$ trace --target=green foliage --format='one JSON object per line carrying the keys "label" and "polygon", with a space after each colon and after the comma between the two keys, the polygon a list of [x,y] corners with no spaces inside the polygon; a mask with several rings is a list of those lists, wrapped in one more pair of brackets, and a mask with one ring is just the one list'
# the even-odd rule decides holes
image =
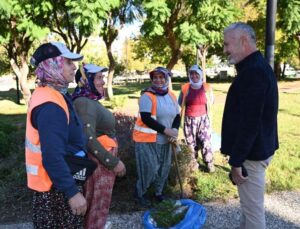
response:
{"label": "green foliage", "polygon": [[79,52],[85,46],[87,42],[87,38],[93,33],[100,24],[101,20],[105,20],[107,16],[106,12],[109,8],[107,1],[101,0],[95,1],[81,0],[83,1],[61,0],[44,0],[42,1],[37,1],[33,4],[39,17],[43,18],[41,25],[49,28],[52,33],[59,35],[71,50],[75,50],[75,49]]}
{"label": "green foliage", "polygon": [[9,73],[10,69],[9,59],[8,58],[6,54],[6,49],[5,51],[4,47],[0,47],[0,77],[5,74]]}
{"label": "green foliage", "polygon": [[[26,37],[32,41],[36,39],[41,39],[49,32],[48,28],[42,25],[41,19],[38,15],[34,14],[37,10],[35,9],[30,0],[21,1],[15,0],[10,1],[3,1],[3,6],[0,5],[1,16],[0,19],[1,28],[0,35],[0,41],[2,45],[6,45],[8,42],[12,42],[15,38],[17,40]],[[23,45],[19,44],[21,46]]]}
{"label": "green foliage", "polygon": [[[134,51],[135,59],[138,59],[155,65],[156,63],[160,64],[165,65],[167,64],[171,56],[171,51],[169,47],[167,46],[167,42],[165,38],[164,37],[158,38],[160,37],[149,39],[145,37],[140,37],[139,39],[134,42],[133,53]],[[149,70],[153,68],[151,67],[147,67],[150,65],[148,65],[145,70]]]}
{"label": "green foliage", "polygon": [[[109,2],[105,1],[96,1],[92,2],[87,0],[76,1],[68,0],[67,0],[63,2],[65,2],[65,6],[67,10],[60,7],[61,12],[68,12],[66,13],[70,15],[65,15],[65,19],[67,17],[69,18],[69,22],[79,29],[79,31],[78,32],[87,37],[91,34],[99,22],[107,17],[107,12],[109,8]],[[69,25],[65,24],[65,28]],[[57,8],[58,4],[56,4]]]}
{"label": "green foliage", "polygon": [[[299,59],[300,47],[300,43],[297,35],[300,31],[300,27],[299,23],[300,19],[300,0],[280,0],[277,4],[277,9],[275,45],[275,59],[277,63],[284,62],[290,62],[290,60],[295,58]],[[259,49],[264,50],[265,48],[265,34],[266,12],[267,0],[252,0],[247,3],[254,7],[252,7],[252,14],[258,16],[252,19],[250,23],[252,25],[256,32],[258,44]]]}
{"label": "green foliage", "polygon": [[2,0],[1,2],[0,0],[0,15],[1,15],[0,17],[1,19],[9,16],[9,15],[11,11],[11,6],[10,1],[6,0]]}
{"label": "green foliage", "polygon": [[115,75],[122,75],[124,72],[126,68],[125,64],[123,63],[121,63],[117,62],[115,68]]}
{"label": "green foliage", "polygon": [[276,58],[280,63],[280,61],[291,62],[290,60],[297,56],[298,62],[300,57],[300,41],[299,37],[300,31],[300,27],[299,23],[300,19],[300,0],[282,0],[278,2],[278,11],[279,19],[277,25],[279,27],[280,35],[281,35],[277,45],[278,49],[276,53]]}
{"label": "green foliage", "polygon": [[171,14],[171,9],[169,9],[167,4],[166,1],[156,0],[151,0],[153,1],[149,1],[144,4],[144,8],[147,14],[147,18],[142,27],[142,31],[146,34],[151,37],[154,36],[162,36],[164,33],[164,29],[163,24],[167,21]]}
{"label": "green foliage", "polygon": [[180,205],[175,202],[177,201],[171,200],[165,200],[155,206],[153,210],[150,211],[150,214],[156,223],[156,227],[159,228],[169,228],[176,225],[177,224],[181,221],[182,221],[188,209],[188,207],[186,206]]}
{"label": "green foliage", "polygon": [[[24,155],[24,130],[13,131],[15,133],[10,134],[9,141],[11,145],[10,152],[1,158],[0,163],[0,201],[4,207],[7,204],[11,205],[10,201],[14,200],[18,200],[18,204],[26,195],[28,200],[30,197],[29,192],[26,186],[26,176],[24,162],[25,160]],[[17,192],[14,190],[18,190]]]}
{"label": "green foliage", "polygon": [[300,1],[298,0],[281,0],[279,1],[278,2],[279,24],[283,31],[285,31],[285,32],[287,36],[291,36],[295,35],[300,32],[300,23],[299,25],[300,17]]}
{"label": "green foliage", "polygon": [[13,140],[12,142],[13,136],[13,132],[16,131],[16,128],[10,124],[4,123],[1,120],[0,125],[0,158],[3,158],[9,156],[10,153],[13,148]]}
{"label": "green foliage", "polygon": [[[157,60],[166,57],[168,65],[172,67],[177,63],[181,55],[186,57],[188,56],[184,54],[185,46],[193,47],[197,44],[220,48],[222,44],[222,35],[224,27],[236,20],[240,17],[240,9],[236,8],[232,1],[216,0],[200,1],[196,1],[187,0],[183,1],[179,0],[174,1],[168,0],[163,1],[154,0],[150,1],[145,1],[144,6],[147,17],[142,27],[142,32],[144,39],[149,40],[144,42],[148,47],[149,51],[147,52],[152,54],[151,58],[156,59],[152,56],[158,56]],[[160,55],[159,50],[164,52],[164,55]],[[167,47],[170,51],[166,51]],[[138,58],[142,58],[141,54]]]}
{"label": "green foliage", "polygon": [[143,51],[137,47],[137,44],[139,44],[139,40],[136,41],[136,40],[127,39],[125,42],[124,49],[123,48],[122,62],[123,62],[125,66],[127,71],[132,71],[136,70],[141,72],[150,70],[153,67],[151,67],[154,63],[151,64],[150,58],[141,58],[143,59],[136,58],[136,55],[134,51],[132,50],[135,50],[141,55],[145,56],[146,54],[141,52]]}
{"label": "green foliage", "polygon": [[92,63],[101,66],[107,66],[109,65],[109,61],[107,56],[106,54],[106,50],[104,42],[99,39],[89,39],[89,41],[86,46],[85,45],[81,53],[84,55],[84,59],[83,62],[86,63]]}
{"label": "green foliage", "polygon": [[113,97],[110,101],[111,106],[113,109],[116,108],[120,108],[124,107],[124,106],[127,102],[128,99],[127,96],[120,96],[116,97]]}

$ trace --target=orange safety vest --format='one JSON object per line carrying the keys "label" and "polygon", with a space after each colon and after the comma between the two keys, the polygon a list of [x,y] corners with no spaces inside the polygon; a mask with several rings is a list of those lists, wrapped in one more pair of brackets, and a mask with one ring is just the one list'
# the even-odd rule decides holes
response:
{"label": "orange safety vest", "polygon": [[97,139],[100,144],[108,151],[109,151],[113,148],[117,147],[118,145],[116,141],[110,137],[106,135],[102,135],[97,138]]}
{"label": "orange safety vest", "polygon": [[[158,132],[150,128],[145,124],[143,123],[139,112],[134,128],[133,133],[133,140],[136,142],[156,142],[157,133]],[[157,109],[157,99],[155,94],[149,92],[145,92],[150,98],[152,102],[151,115],[152,118],[156,120],[157,118],[156,113],[157,115],[156,107]],[[175,102],[176,104],[177,102],[176,96],[173,93],[169,91],[169,94]]]}
{"label": "orange safety vest", "polygon": [[55,103],[61,107],[65,112],[67,116],[69,123],[69,112],[67,104],[62,94],[56,90],[52,88],[48,87],[37,87],[31,97],[27,114],[26,129],[25,152],[26,165],[27,179],[27,184],[29,188],[40,192],[50,191],[52,184],[52,182],[43,166],[42,161],[42,155],[38,130],[33,127],[31,121],[31,113],[34,108],[42,104],[47,102],[51,102]]}

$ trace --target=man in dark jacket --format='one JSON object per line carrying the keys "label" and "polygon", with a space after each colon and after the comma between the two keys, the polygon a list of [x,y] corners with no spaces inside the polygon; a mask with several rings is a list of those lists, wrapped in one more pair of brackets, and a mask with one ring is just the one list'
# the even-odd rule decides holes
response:
{"label": "man in dark jacket", "polygon": [[254,29],[245,23],[233,23],[224,30],[224,52],[228,57],[229,63],[235,65],[237,71],[237,75],[229,89],[224,110],[222,125],[222,139],[221,152],[229,156],[229,163],[231,167],[231,177],[233,182],[237,185],[240,199],[242,214],[240,228],[247,229],[265,229],[265,223],[264,201],[265,183],[265,170],[278,146],[277,120],[278,106],[278,89],[276,79],[272,69],[263,57],[256,47],[256,41]]}

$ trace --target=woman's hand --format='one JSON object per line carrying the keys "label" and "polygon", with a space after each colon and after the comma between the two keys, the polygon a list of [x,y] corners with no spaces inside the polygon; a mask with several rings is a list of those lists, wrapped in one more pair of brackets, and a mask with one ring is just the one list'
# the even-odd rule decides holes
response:
{"label": "woman's hand", "polygon": [[80,215],[84,216],[86,212],[87,208],[87,204],[86,200],[82,194],[83,193],[79,192],[77,194],[70,198],[68,202],[72,212],[75,215]]}
{"label": "woman's hand", "polygon": [[169,137],[176,138],[177,140],[178,134],[178,130],[175,128],[170,129],[172,128],[165,128],[164,133],[166,135]]}
{"label": "woman's hand", "polygon": [[116,143],[116,147],[113,147],[110,151],[111,154],[116,157],[118,156],[118,142],[116,137],[113,138],[113,139]]}
{"label": "woman's hand", "polygon": [[113,147],[110,152],[111,152],[112,155],[116,157],[118,156],[118,147]]}
{"label": "woman's hand", "polygon": [[118,163],[113,170],[113,172],[114,172],[116,176],[121,177],[125,175],[126,173],[126,168],[124,164],[120,159]]}

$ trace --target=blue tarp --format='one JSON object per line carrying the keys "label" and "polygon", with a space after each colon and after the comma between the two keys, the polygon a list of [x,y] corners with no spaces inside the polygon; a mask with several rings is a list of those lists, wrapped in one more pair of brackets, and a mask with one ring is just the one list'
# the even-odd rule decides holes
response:
{"label": "blue tarp", "polygon": [[[184,218],[181,222],[176,225],[172,227],[169,228],[171,229],[200,229],[204,225],[206,218],[206,211],[204,207],[198,203],[192,200],[188,199],[182,199],[178,201],[180,201],[181,205],[185,205],[189,206],[188,210]],[[145,229],[163,229],[161,228],[156,228],[154,224],[152,218],[150,214],[150,210],[149,210],[144,213],[143,220]]]}

